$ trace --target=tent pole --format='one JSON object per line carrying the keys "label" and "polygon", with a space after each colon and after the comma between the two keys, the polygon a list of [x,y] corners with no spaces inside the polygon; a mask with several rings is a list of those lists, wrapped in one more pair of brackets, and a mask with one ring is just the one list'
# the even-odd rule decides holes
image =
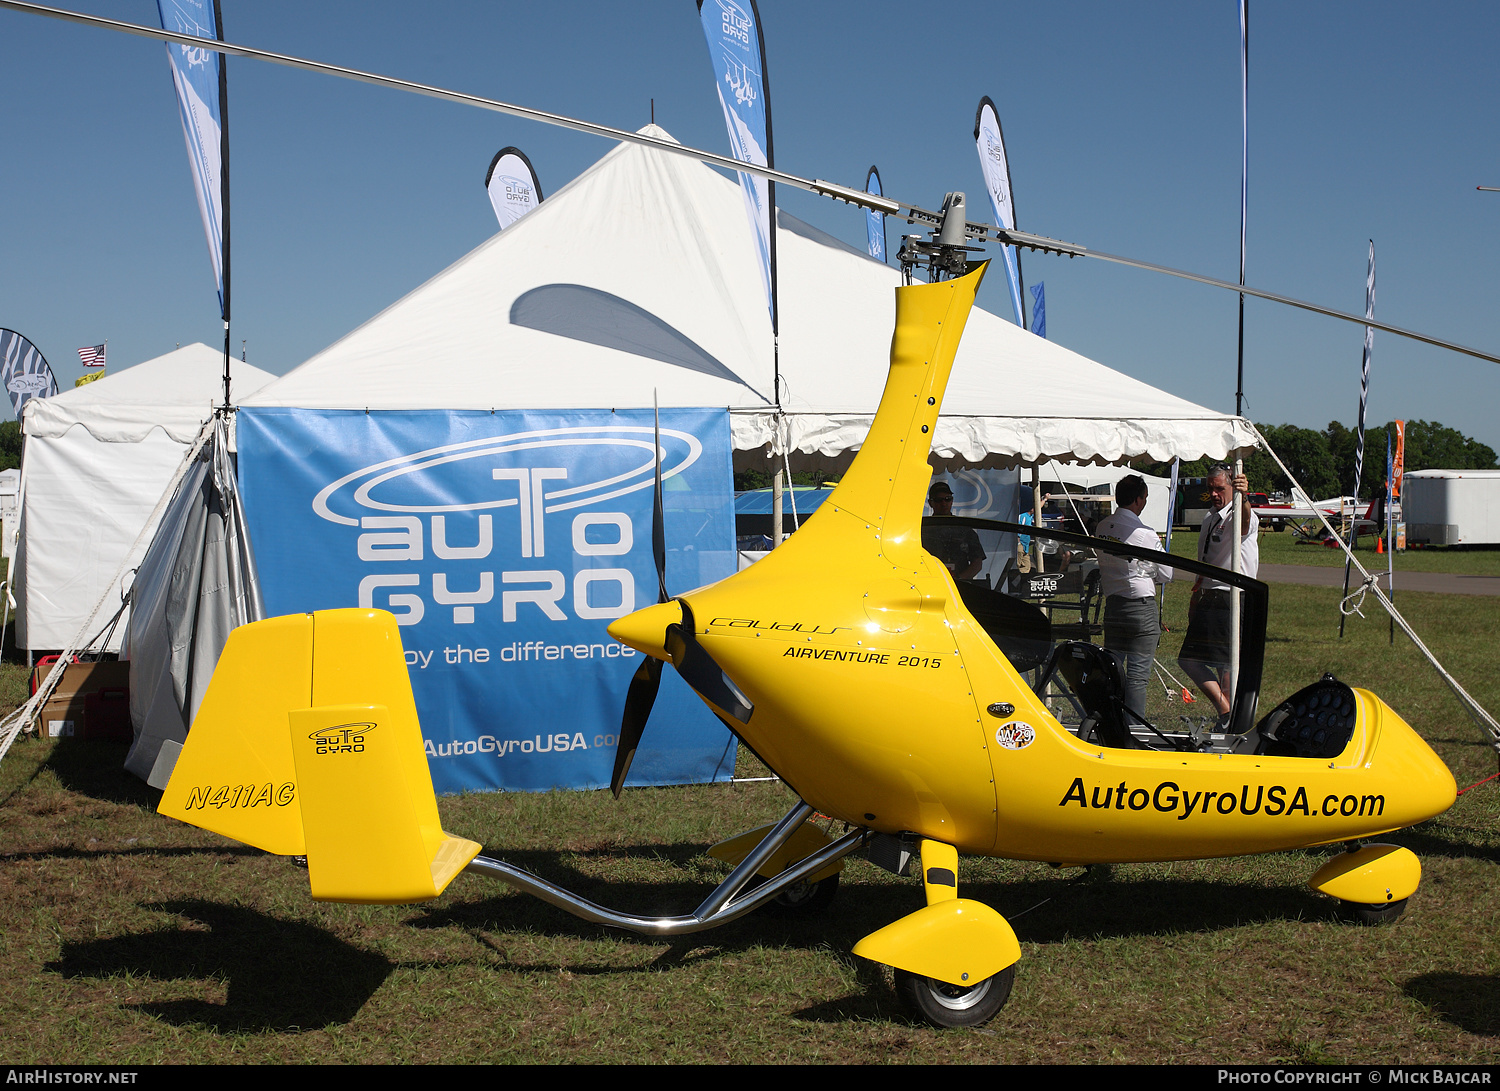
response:
{"label": "tent pole", "polygon": [[231,341],[230,322],[226,319],[224,323],[225,338],[224,347],[224,363],[223,386],[224,398],[223,409],[227,411],[230,407],[231,401],[231,374],[230,370],[231,354]]}
{"label": "tent pole", "polygon": [[783,517],[783,498],[784,478],[782,468],[776,468],[773,477],[772,519],[772,548],[778,548],[782,543]]}
{"label": "tent pole", "polygon": [[[1039,531],[1042,526],[1042,504],[1040,490],[1039,463],[1032,466],[1033,524]],[[1033,570],[1038,573],[1044,572],[1040,539],[1033,534],[1031,546]]]}
{"label": "tent pole", "polygon": [[[1242,52],[1242,159],[1239,281],[1240,287],[1245,287],[1248,174],[1248,12],[1249,0],[1240,0],[1239,11]],[[1230,672],[1228,696],[1232,710],[1239,677],[1241,590],[1233,586],[1230,590]],[[1232,479],[1230,483],[1230,501],[1233,513],[1232,518],[1231,571],[1241,573],[1242,535],[1245,531],[1242,506]],[[1235,412],[1237,417],[1243,417],[1244,333],[1245,325],[1245,296],[1242,291],[1239,296],[1237,365]],[[1243,473],[1243,458],[1235,458],[1233,471],[1235,478]]]}

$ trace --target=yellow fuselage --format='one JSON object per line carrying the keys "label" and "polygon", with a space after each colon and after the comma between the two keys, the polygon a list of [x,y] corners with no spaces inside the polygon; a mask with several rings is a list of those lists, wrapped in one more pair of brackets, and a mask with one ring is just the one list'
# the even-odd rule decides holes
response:
{"label": "yellow fuselage", "polygon": [[[932,431],[980,273],[957,280],[899,289],[890,376],[868,439],[832,497],[782,546],[742,573],[685,595],[700,643],[755,706],[748,723],[734,725],[743,740],[815,808],[844,821],[886,832],[910,831],[970,853],[1070,863],[1154,860],[1251,853],[1362,837],[1412,824],[1447,810],[1456,796],[1453,776],[1413,730],[1372,693],[1357,691],[1357,722],[1348,748],[1335,760],[1107,749],[1082,743],[1052,716],[965,608],[947,570],[921,547],[920,524]],[[674,601],[637,612],[612,624],[612,635],[648,654],[665,659],[664,629],[684,615]]]}

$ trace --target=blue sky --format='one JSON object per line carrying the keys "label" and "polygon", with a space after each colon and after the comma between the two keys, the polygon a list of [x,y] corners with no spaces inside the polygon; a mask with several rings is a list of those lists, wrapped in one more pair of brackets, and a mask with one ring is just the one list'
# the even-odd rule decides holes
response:
{"label": "blue sky", "polygon": [[[933,208],[953,188],[988,213],[971,134],[977,99],[992,96],[1005,126],[1021,228],[1230,280],[1238,275],[1239,127],[1236,3],[812,3],[762,0],[778,166],[859,187],[871,162],[879,164],[888,194]],[[1473,187],[1500,182],[1494,127],[1500,8],[1486,4],[1252,3],[1249,283],[1346,310],[1362,311],[1367,239],[1379,254],[1378,317],[1484,349],[1500,350],[1500,315],[1491,300],[1500,278],[1500,196]],[[481,180],[493,152],[508,143],[526,150],[550,194],[609,150],[605,141],[494,114],[253,62],[230,61],[235,347],[247,339],[251,362],[278,374],[289,370],[477,245],[496,230]],[[67,385],[81,371],[74,349],[108,338],[114,368],[193,342],[222,343],[212,280],[162,45],[1,10],[0,323],[32,337]],[[457,88],[631,129],[656,119],[682,142],[724,153],[727,139],[692,1],[552,4],[222,0],[229,40]],[[1026,282],[1047,282],[1049,335],[1061,344],[1204,405],[1233,409],[1237,299],[1230,293],[1087,260],[1024,255]],[[1361,329],[1253,299],[1247,303],[1247,412],[1257,420],[1317,427],[1356,414]],[[1377,333],[1369,417],[1440,419],[1500,449],[1500,367]],[[782,208],[862,247],[863,217],[853,208],[781,189]],[[78,10],[154,24],[152,0],[73,0]],[[1009,314],[999,277],[993,277],[980,304]]]}

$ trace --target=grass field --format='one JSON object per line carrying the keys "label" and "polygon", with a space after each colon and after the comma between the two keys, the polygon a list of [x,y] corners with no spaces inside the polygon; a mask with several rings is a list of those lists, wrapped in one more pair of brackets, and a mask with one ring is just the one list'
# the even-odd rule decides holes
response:
{"label": "grass field", "polygon": [[[14,1063],[303,1062],[1440,1062],[1500,1062],[1500,936],[1500,789],[1491,783],[1464,795],[1445,816],[1392,837],[1422,856],[1425,880],[1402,921],[1380,929],[1349,925],[1304,882],[1328,855],[1323,849],[1232,860],[1057,871],[1040,864],[964,860],[961,890],[1012,919],[1024,950],[1011,1003],[982,1031],[935,1031],[902,1015],[885,971],[850,955],[858,938],[921,905],[920,886],[853,859],[830,915],[810,922],[762,915],[672,943],[610,933],[495,884],[463,875],[442,898],[423,906],[363,907],[313,903],[297,866],[155,815],[155,792],[120,771],[122,747],[20,741],[0,766],[0,1006],[0,1056]],[[609,906],[642,912],[684,912],[722,872],[702,855],[707,844],[783,813],[791,797],[778,783],[601,793],[470,795],[439,800],[446,828]],[[1495,756],[1431,670],[1402,639],[1389,646],[1385,619],[1355,620],[1339,642],[1334,590],[1273,587],[1266,694],[1269,703],[1327,670],[1379,692],[1433,744],[1463,786],[1495,771]],[[1493,661],[1500,602],[1411,593],[1402,602],[1413,622],[1483,703],[1500,706]]]}

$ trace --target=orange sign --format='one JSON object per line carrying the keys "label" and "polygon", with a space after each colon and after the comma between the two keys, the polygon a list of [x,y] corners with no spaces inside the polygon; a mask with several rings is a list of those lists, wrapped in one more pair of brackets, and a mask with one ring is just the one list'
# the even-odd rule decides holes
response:
{"label": "orange sign", "polygon": [[1395,420],[1396,434],[1392,466],[1392,498],[1399,498],[1401,494],[1401,488],[1404,470],[1404,437],[1405,421]]}

